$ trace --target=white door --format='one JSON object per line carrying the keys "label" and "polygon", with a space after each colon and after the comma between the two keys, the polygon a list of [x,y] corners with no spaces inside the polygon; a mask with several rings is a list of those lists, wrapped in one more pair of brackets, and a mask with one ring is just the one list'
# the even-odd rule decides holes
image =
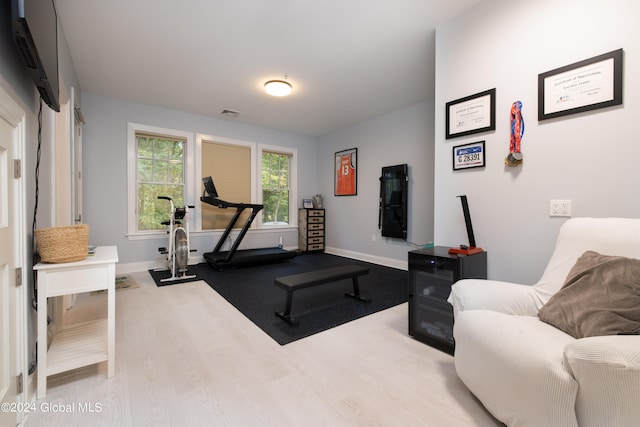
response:
{"label": "white door", "polygon": [[17,321],[18,312],[15,282],[16,250],[19,246],[16,237],[18,231],[14,224],[15,203],[14,190],[15,183],[14,172],[14,155],[13,151],[14,137],[14,128],[0,116],[0,243],[0,297],[0,402],[4,410],[0,410],[0,426],[16,426],[18,419],[15,411],[5,411],[6,405],[17,404],[16,382],[17,370],[16,356],[17,348]]}

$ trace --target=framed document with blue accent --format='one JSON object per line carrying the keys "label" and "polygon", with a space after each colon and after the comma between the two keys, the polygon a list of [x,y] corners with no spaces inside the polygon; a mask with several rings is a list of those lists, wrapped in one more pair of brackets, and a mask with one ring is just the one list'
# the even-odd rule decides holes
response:
{"label": "framed document with blue accent", "polygon": [[485,141],[480,141],[472,143],[453,147],[453,170],[457,170],[481,167],[485,167]]}

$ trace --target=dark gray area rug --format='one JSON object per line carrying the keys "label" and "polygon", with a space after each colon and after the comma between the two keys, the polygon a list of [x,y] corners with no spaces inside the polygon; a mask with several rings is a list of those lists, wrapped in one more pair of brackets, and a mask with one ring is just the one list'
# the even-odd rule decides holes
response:
{"label": "dark gray area rug", "polygon": [[[406,271],[323,253],[300,255],[292,259],[276,263],[246,267],[220,272],[205,263],[191,266],[188,274],[196,274],[195,278],[187,281],[203,280],[244,315],[280,344],[283,345],[368,315],[406,302],[408,298],[408,275]],[[361,265],[369,268],[370,273],[359,278],[360,295],[371,300],[368,304],[345,296],[344,292],[351,292],[353,288],[351,279],[343,280],[296,291],[293,298],[292,315],[298,322],[298,326],[292,326],[275,316],[275,312],[284,310],[287,292],[273,284],[275,278],[288,275],[307,272],[347,264]],[[159,282],[162,278],[170,276],[167,271],[161,272],[149,271],[156,284],[162,286],[178,284],[184,282]]]}

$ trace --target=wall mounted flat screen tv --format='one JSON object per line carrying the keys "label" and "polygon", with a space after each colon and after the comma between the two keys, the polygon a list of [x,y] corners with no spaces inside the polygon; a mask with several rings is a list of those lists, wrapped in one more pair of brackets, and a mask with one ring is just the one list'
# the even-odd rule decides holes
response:
{"label": "wall mounted flat screen tv", "polygon": [[55,111],[60,112],[59,95],[58,68],[57,25],[57,16],[53,0],[12,0],[12,28],[15,43],[33,81],[45,103]]}

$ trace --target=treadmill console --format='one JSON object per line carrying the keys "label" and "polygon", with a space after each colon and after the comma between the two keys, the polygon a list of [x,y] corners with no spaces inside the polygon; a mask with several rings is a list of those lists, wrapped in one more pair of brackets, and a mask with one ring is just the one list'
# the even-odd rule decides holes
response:
{"label": "treadmill console", "polygon": [[218,194],[214,184],[211,176],[206,177],[202,178],[203,184],[204,184],[205,192],[203,195],[204,198],[207,194],[211,197],[217,198]]}

